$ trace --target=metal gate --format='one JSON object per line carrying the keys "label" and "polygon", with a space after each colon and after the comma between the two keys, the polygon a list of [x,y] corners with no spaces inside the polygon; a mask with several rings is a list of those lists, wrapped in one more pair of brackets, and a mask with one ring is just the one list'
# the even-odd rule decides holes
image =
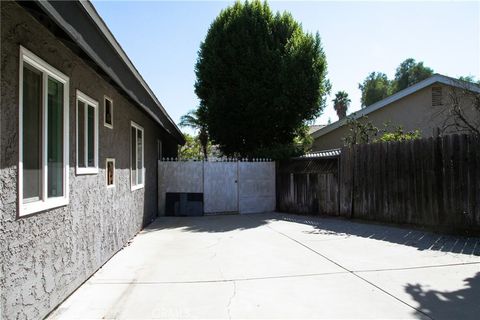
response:
{"label": "metal gate", "polygon": [[234,212],[238,212],[238,162],[205,162],[204,167],[204,213]]}

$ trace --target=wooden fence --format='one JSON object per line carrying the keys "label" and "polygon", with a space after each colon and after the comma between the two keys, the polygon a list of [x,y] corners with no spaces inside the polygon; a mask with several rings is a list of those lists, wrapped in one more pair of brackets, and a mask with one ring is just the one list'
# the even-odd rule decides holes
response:
{"label": "wooden fence", "polygon": [[[404,142],[395,142],[360,145],[342,149],[338,162],[338,172],[291,172],[290,181],[286,180],[288,166],[279,165],[277,191],[277,208],[287,212],[337,215],[347,217],[402,224],[411,224],[449,231],[469,231],[480,232],[480,141],[471,136],[463,135],[450,135],[445,137],[422,139]],[[337,199],[336,211],[332,204],[325,205],[319,200],[324,198]],[[320,181],[314,175],[321,176],[330,175],[330,179]]]}
{"label": "wooden fence", "polygon": [[339,211],[338,208],[339,195],[338,188],[338,158],[333,158],[311,159],[297,159],[279,162],[277,172],[277,209],[284,212],[337,215]]}

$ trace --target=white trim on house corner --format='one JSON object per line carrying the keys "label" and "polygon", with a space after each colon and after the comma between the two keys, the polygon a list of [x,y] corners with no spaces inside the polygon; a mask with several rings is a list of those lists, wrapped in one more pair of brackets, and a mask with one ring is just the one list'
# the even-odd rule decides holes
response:
{"label": "white trim on house corner", "polygon": [[[18,213],[17,217],[22,217],[39,212],[66,205],[69,203],[69,77],[50,65],[27,49],[20,45],[19,50],[19,107],[19,141],[18,190]],[[23,194],[23,88],[23,68],[25,62],[42,73],[42,144],[41,148],[42,152],[41,179],[41,189],[40,191],[42,198],[32,202],[24,203]],[[48,148],[47,133],[48,127],[47,118],[47,107],[48,97],[45,93],[48,88],[48,76],[56,80],[63,84],[63,187],[63,197],[48,197],[48,171],[47,152]]]}
{"label": "white trim on house corner", "polygon": [[[113,129],[114,127],[114,112],[113,99],[105,95],[104,97],[103,110],[104,126],[108,128]],[[107,99],[110,103],[111,120],[111,124],[107,123],[106,120],[106,113],[107,109],[106,107],[106,103]]]}
{"label": "white trim on house corner", "polygon": [[[77,90],[76,93],[76,175],[93,174],[97,174],[98,172],[99,138],[98,118],[99,116],[99,105],[97,101],[91,98],[79,90]],[[85,167],[79,167],[79,158],[78,160],[79,153],[78,124],[78,104],[79,100],[85,104],[84,113],[84,157],[84,161]],[[90,106],[94,107],[95,112],[94,113],[94,167],[88,167],[88,109],[89,105]]]}
{"label": "white trim on house corner", "polygon": [[434,74],[434,75],[418,83],[396,93],[386,98],[349,115],[348,117],[321,128],[311,134],[312,138],[317,138],[326,134],[346,124],[349,118],[357,119],[363,116],[365,116],[394,102],[425,88],[436,83],[462,88],[466,88],[475,92],[480,93],[480,86],[439,74]]}
{"label": "white trim on house corner", "polygon": [[[106,158],[105,163],[105,178],[106,188],[115,188],[116,182],[116,176],[115,159],[113,158]],[[109,185],[108,182],[108,162],[113,162],[113,184]]]}
{"label": "white trim on house corner", "polygon": [[[131,125],[129,134],[130,136],[130,160],[131,164],[130,169],[130,173],[131,191],[137,190],[143,188],[144,188],[145,180],[144,154],[144,150],[145,146],[144,144],[145,136],[143,127],[131,120]],[[138,149],[136,149],[135,155],[136,155],[135,161],[133,164],[132,157],[132,136],[131,129],[132,127],[136,129],[135,139],[138,139],[138,131],[142,131],[142,140],[141,161],[142,159],[141,167],[141,171],[142,183],[138,183],[139,175],[139,171],[137,166],[138,162],[138,155],[139,157]],[[133,165],[135,165],[136,171],[136,180],[134,184],[132,172]],[[137,140],[135,142],[135,148],[137,148]]]}

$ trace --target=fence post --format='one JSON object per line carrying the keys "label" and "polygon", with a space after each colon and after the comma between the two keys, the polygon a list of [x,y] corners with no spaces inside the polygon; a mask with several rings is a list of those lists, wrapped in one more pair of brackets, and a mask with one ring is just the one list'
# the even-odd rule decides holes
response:
{"label": "fence post", "polygon": [[350,217],[353,215],[352,211],[353,196],[354,170],[353,172],[355,160],[354,155],[354,147],[343,147],[340,154],[339,161],[339,184],[338,182],[339,194],[338,200],[339,202],[339,216]]}

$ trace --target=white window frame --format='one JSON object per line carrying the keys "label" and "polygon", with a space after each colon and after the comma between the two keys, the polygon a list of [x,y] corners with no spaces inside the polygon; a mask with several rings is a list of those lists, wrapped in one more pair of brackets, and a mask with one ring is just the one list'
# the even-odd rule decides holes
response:
{"label": "white window frame", "polygon": [[[20,56],[19,71],[19,135],[18,195],[18,217],[22,217],[39,212],[67,205],[69,202],[69,77],[56,69],[24,47],[20,45],[19,58]],[[41,171],[42,186],[41,190],[43,199],[26,203],[23,202],[23,73],[24,63],[28,64],[42,73],[42,156],[42,167]],[[48,87],[48,76],[63,84],[63,108],[63,197],[48,197],[48,168],[47,153],[48,149],[47,134],[48,128],[47,119],[47,103],[48,95],[45,93]]]}
{"label": "white window frame", "polygon": [[[104,122],[104,126],[109,128],[112,129],[113,129],[114,123],[114,118],[113,120],[114,114],[114,112],[113,99],[107,96],[104,96],[104,110],[103,114]],[[111,124],[108,124],[106,121],[106,109],[107,111],[106,105],[106,101],[107,99],[110,103],[111,109]]]}
{"label": "white window frame", "polygon": [[[99,105],[97,101],[91,98],[79,90],[77,90],[76,93],[76,175],[91,174],[98,174],[98,153],[99,146],[98,131],[98,113]],[[79,135],[78,126],[78,104],[79,100],[85,104],[84,113],[84,147],[84,164],[87,165],[88,161],[88,145],[87,141],[88,133],[88,120],[87,122],[88,107],[89,105],[94,107],[94,163],[94,167],[79,167],[79,140],[78,133]]]}
{"label": "white window frame", "polygon": [[[129,133],[130,137],[130,160],[131,164],[130,169],[130,175],[131,189],[132,191],[143,188],[145,183],[145,174],[144,159],[144,155],[145,143],[144,145],[145,136],[143,127],[132,121],[131,120],[131,125]],[[142,131],[142,168],[141,172],[142,176],[142,183],[138,185],[138,179],[139,175],[138,172],[138,168],[136,167],[135,166],[137,174],[136,173],[137,180],[135,184],[134,184],[132,171],[133,165],[137,166],[138,162],[138,156],[139,154],[137,149],[136,154],[136,158],[134,163],[132,163],[132,148],[131,150],[132,142],[132,138],[131,129],[132,127],[136,129],[136,140],[138,135],[138,131]],[[135,140],[135,147],[137,147],[137,143]]]}
{"label": "white window frame", "polygon": [[[105,165],[105,179],[106,187],[109,188],[114,188],[116,184],[116,176],[115,159],[113,158],[106,158]],[[113,162],[113,183],[112,185],[108,185],[108,162]]]}

